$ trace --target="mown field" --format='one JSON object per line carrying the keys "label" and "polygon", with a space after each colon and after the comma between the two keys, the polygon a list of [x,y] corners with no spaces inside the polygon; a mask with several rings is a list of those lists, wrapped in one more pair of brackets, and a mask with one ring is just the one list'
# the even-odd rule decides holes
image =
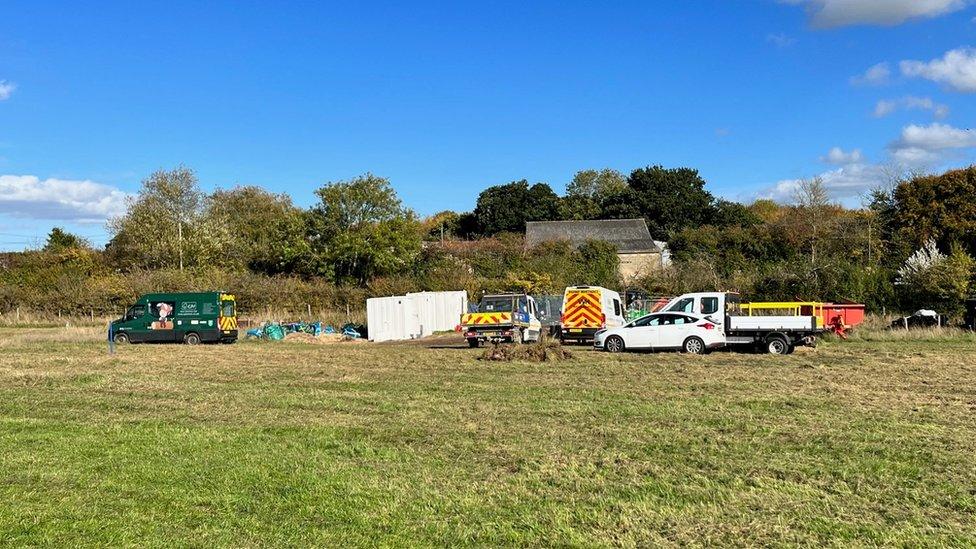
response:
{"label": "mown field", "polygon": [[613,356],[580,349],[573,360],[559,363],[495,363],[476,360],[480,351],[446,345],[323,345],[245,342],[231,346],[124,346],[112,357],[95,329],[0,329],[0,545],[92,546],[607,545],[753,545],[838,544],[928,546],[976,545],[976,339],[958,335],[833,342],[786,357],[718,353],[702,357],[662,354]]}

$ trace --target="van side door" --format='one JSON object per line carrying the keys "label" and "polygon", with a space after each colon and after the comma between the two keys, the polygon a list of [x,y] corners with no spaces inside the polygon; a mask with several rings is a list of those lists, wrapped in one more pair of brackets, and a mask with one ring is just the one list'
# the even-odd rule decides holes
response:
{"label": "van side door", "polygon": [[172,301],[149,302],[149,313],[147,317],[148,323],[146,334],[146,341],[159,342],[176,342],[176,331],[174,328],[174,314],[176,310],[176,303]]}

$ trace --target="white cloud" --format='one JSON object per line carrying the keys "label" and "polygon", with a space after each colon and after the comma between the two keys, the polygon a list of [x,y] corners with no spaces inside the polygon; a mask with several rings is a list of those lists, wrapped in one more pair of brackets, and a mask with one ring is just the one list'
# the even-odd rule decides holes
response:
{"label": "white cloud", "polygon": [[883,62],[875,65],[866,70],[864,74],[856,76],[851,78],[851,83],[857,85],[881,85],[886,84],[889,80],[891,73],[888,63]]}
{"label": "white cloud", "polygon": [[946,160],[952,153],[971,148],[976,148],[976,131],[956,128],[945,124],[934,123],[927,126],[910,125],[903,128],[901,135],[898,139],[890,144],[888,148],[893,160],[898,164],[911,167],[925,167],[937,164]]}
{"label": "white cloud", "polygon": [[114,187],[86,180],[68,180],[51,178],[43,180],[31,175],[0,175],[0,214],[8,214],[16,217],[83,222],[100,222],[125,212],[128,194]]}
{"label": "white cloud", "polygon": [[783,33],[777,33],[773,34],[767,34],[766,41],[773,44],[778,47],[785,48],[792,46],[797,42],[797,39]]}
{"label": "white cloud", "polygon": [[849,152],[845,152],[839,147],[833,147],[828,151],[827,155],[821,157],[821,161],[831,164],[842,166],[862,162],[863,156],[859,149],[854,149]]}
{"label": "white cloud", "polygon": [[8,99],[12,95],[16,88],[16,85],[8,82],[4,80],[0,80],[0,101]]}
{"label": "white cloud", "polygon": [[900,67],[902,74],[909,77],[921,77],[945,85],[954,90],[967,93],[976,93],[976,48],[960,48],[948,51],[941,59],[934,59],[928,62],[910,60],[902,61]]}
{"label": "white cloud", "polygon": [[[903,128],[898,139],[889,144],[887,157],[884,162],[876,163],[867,161],[858,149],[847,152],[836,146],[820,159],[838,167],[818,174],[833,198],[852,205],[856,204],[855,198],[864,196],[870,190],[886,184],[900,174],[919,169],[945,168],[961,159],[967,162],[965,152],[976,149],[976,131],[957,128],[945,124],[934,123],[927,125],[908,125]],[[784,179],[759,193],[758,197],[784,201],[791,200],[802,179]]]}
{"label": "white cloud", "polygon": [[[848,202],[852,199],[859,198],[872,189],[880,186],[887,180],[889,176],[885,168],[880,165],[862,162],[856,162],[818,174],[832,198]],[[777,182],[773,187],[762,194],[761,198],[768,198],[781,202],[789,202],[794,196],[795,191],[799,186],[802,179],[786,179]]]}
{"label": "white cloud", "polygon": [[921,110],[930,111],[936,118],[940,119],[944,118],[948,115],[950,110],[947,105],[934,102],[931,98],[924,97],[907,96],[899,99],[889,100],[880,100],[876,105],[874,112],[874,116],[880,118],[890,115],[899,109],[912,110]]}
{"label": "white cloud", "polygon": [[927,126],[910,125],[903,128],[901,137],[895,144],[910,146],[917,146],[935,150],[953,148],[976,147],[976,130],[956,128],[946,124],[934,123]]}
{"label": "white cloud", "polygon": [[896,25],[915,18],[928,18],[942,15],[962,9],[969,0],[780,0],[784,3],[805,6],[813,26],[820,28],[827,28],[851,25]]}

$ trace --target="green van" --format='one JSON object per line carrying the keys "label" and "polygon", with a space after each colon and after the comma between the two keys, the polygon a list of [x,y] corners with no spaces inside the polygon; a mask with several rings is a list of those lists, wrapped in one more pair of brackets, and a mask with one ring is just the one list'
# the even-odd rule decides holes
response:
{"label": "green van", "polygon": [[238,332],[235,297],[221,292],[204,292],[200,293],[158,293],[142,295],[127,311],[123,317],[111,323],[109,336],[115,343],[175,343],[180,342],[193,345],[205,342],[231,343],[237,340]]}

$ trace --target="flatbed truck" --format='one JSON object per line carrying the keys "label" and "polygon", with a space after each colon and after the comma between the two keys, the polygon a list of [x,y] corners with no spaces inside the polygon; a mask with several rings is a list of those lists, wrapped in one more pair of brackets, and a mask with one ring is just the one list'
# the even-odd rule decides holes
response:
{"label": "flatbed truck", "polygon": [[726,292],[700,292],[685,294],[674,298],[663,307],[661,311],[690,313],[702,315],[718,326],[724,336],[724,346],[730,348],[739,348],[752,347],[773,354],[791,354],[797,346],[811,346],[815,345],[817,335],[824,331],[816,316],[791,315],[785,316],[750,316],[742,314],[740,308],[740,298],[738,294]]}
{"label": "flatbed truck", "polygon": [[542,324],[538,317],[535,300],[526,294],[511,293],[486,295],[480,301],[476,311],[462,315],[460,322],[461,329],[470,347],[477,347],[486,342],[510,342],[518,344],[531,341],[538,341],[542,334]]}

